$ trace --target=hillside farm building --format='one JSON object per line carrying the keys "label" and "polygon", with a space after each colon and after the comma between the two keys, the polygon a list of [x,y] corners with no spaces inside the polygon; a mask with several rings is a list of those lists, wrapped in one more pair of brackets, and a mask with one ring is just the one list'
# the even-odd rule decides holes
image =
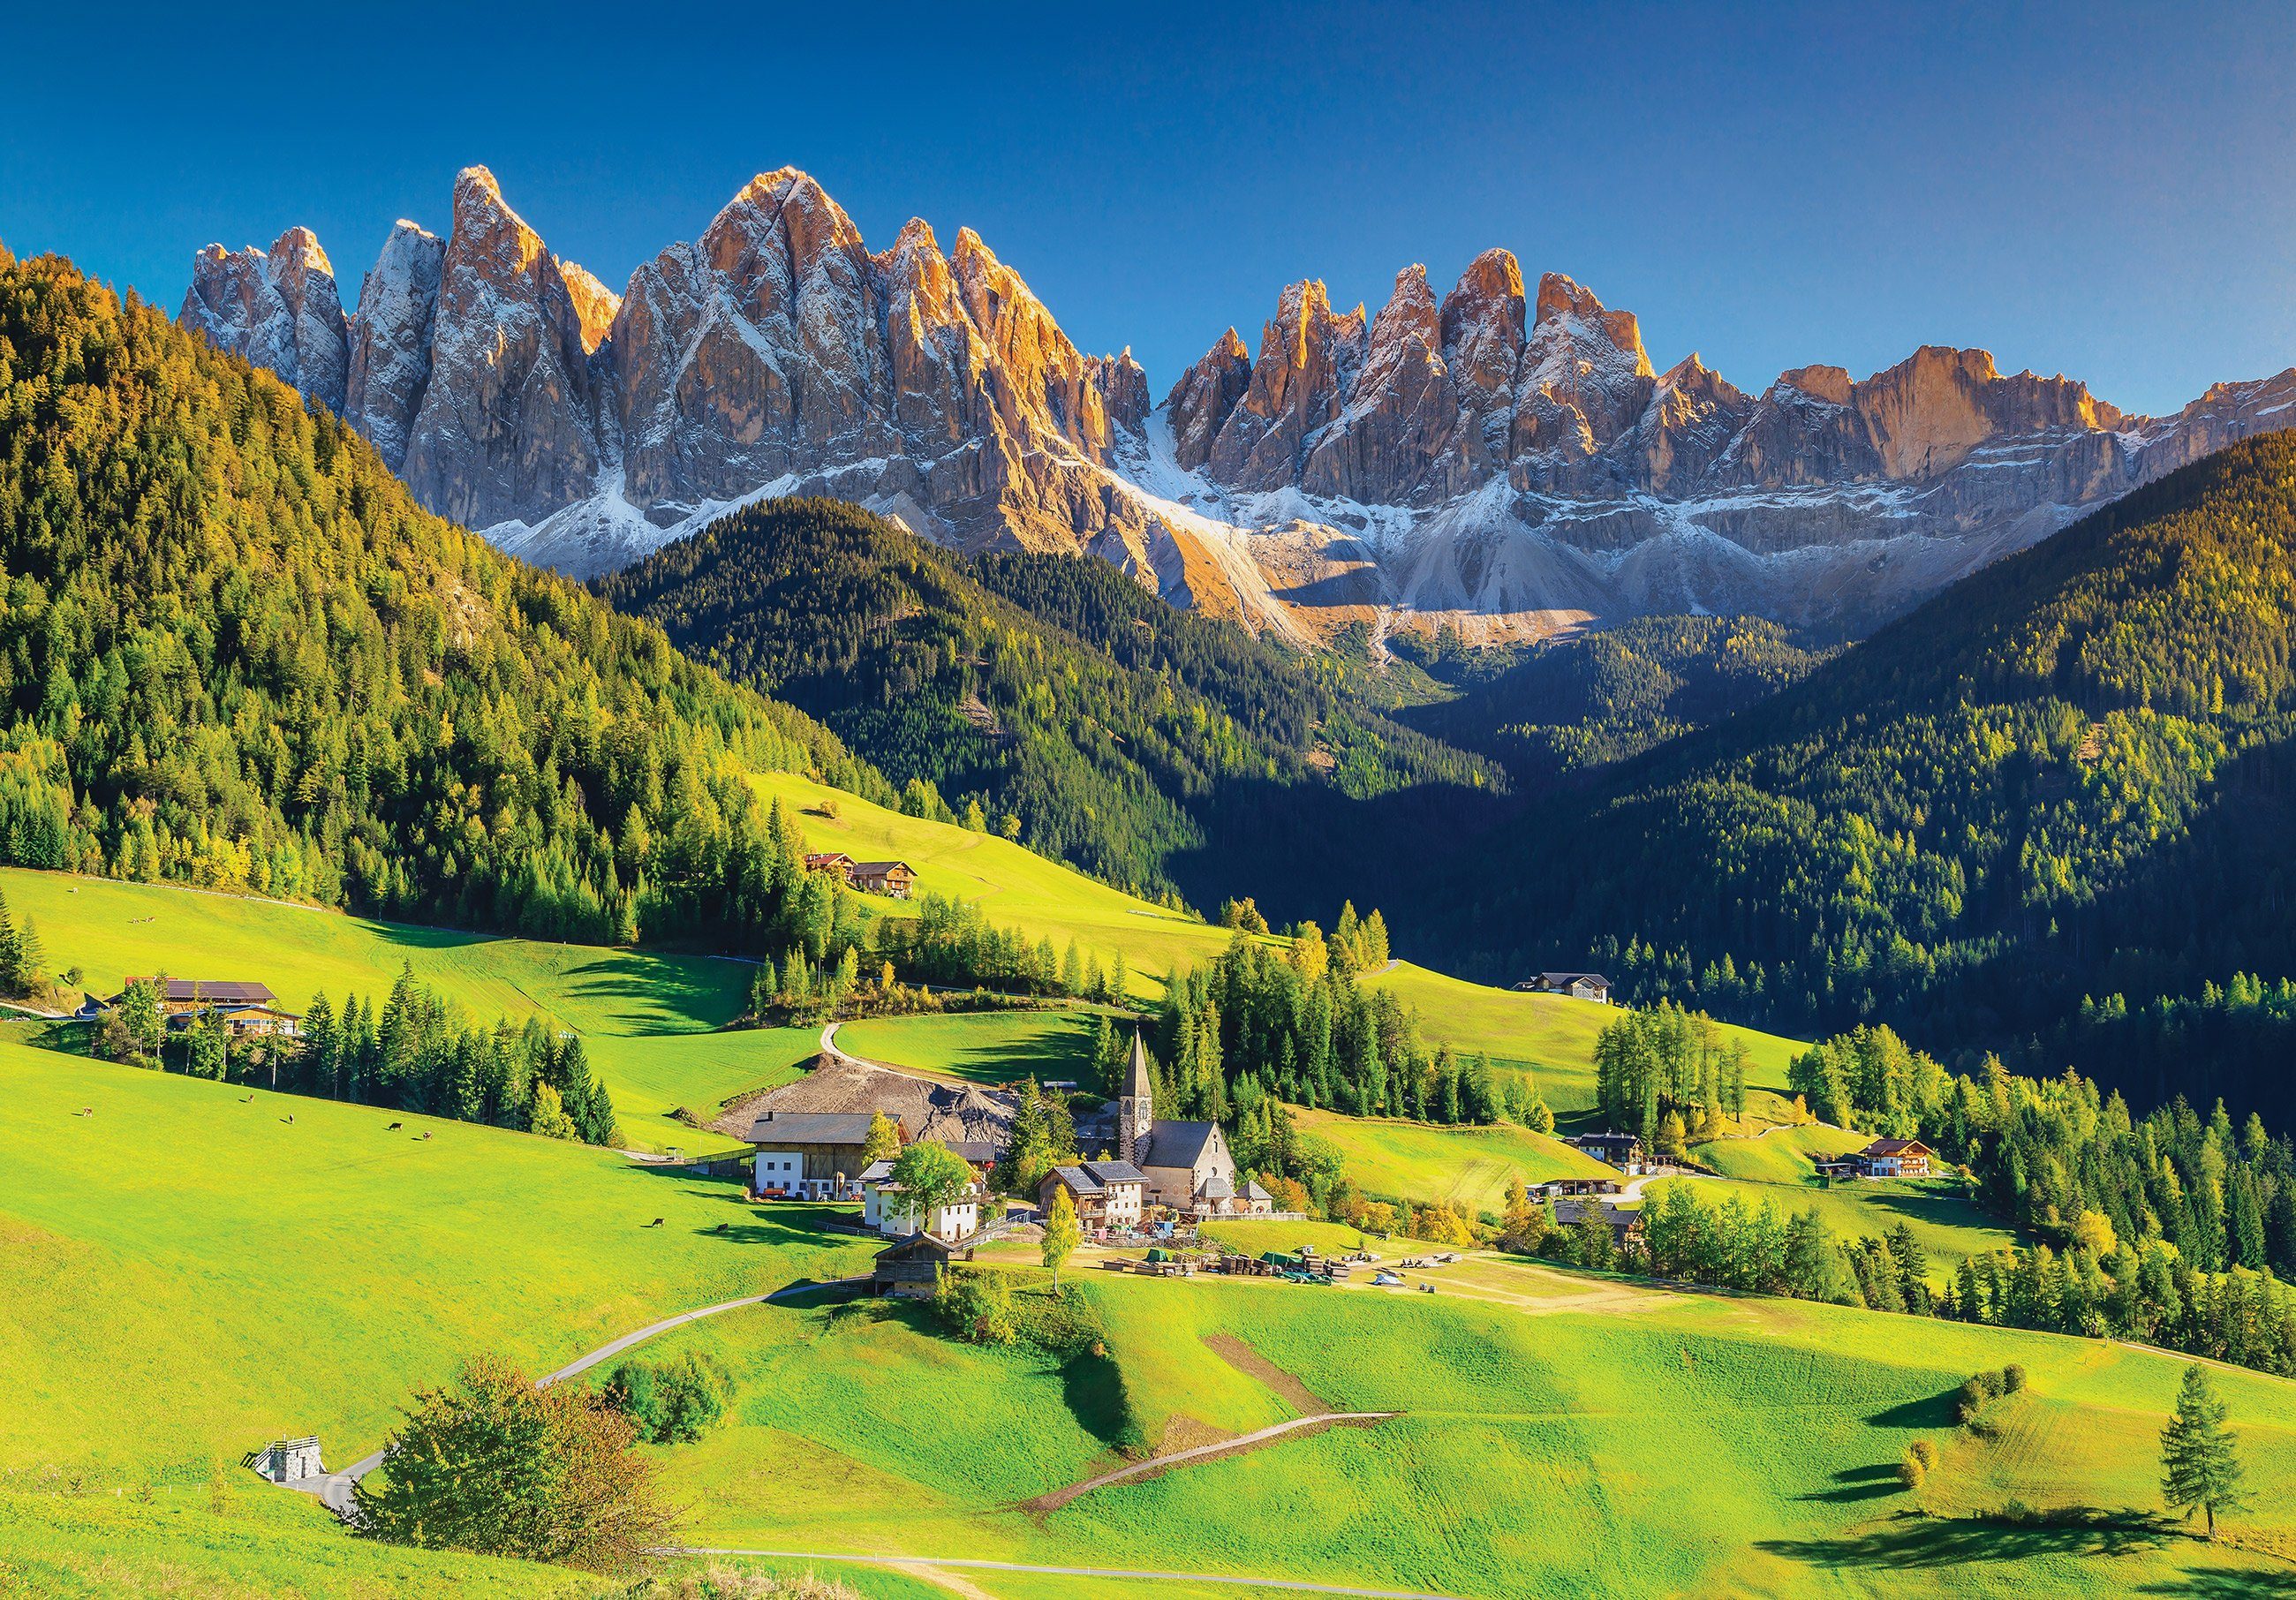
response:
{"label": "hillside farm building", "polygon": [[1603,974],[1586,972],[1542,972],[1515,984],[1514,989],[1520,992],[1554,994],[1607,1005],[1610,1001],[1611,981]]}
{"label": "hillside farm building", "polygon": [[984,1186],[977,1177],[961,1197],[924,1215],[909,1201],[902,1186],[891,1180],[892,1162],[880,1160],[865,1169],[858,1178],[865,1198],[864,1224],[888,1237],[905,1239],[922,1233],[953,1244],[979,1232],[980,1206],[985,1196]]}
{"label": "hillside farm building", "polygon": [[1862,1177],[1876,1178],[1904,1177],[1924,1177],[1931,1175],[1933,1153],[1919,1140],[1879,1138],[1855,1153]]}
{"label": "hillside farm building", "polygon": [[[297,1038],[299,1033],[300,1016],[276,1006],[275,993],[264,983],[253,981],[168,979],[163,981],[147,977],[128,979],[127,988],[158,982],[160,1012],[170,1031],[183,1031],[209,1014],[220,1019],[234,1038]],[[105,1004],[116,1007],[127,997],[125,989]]]}
{"label": "hillside farm building", "polygon": [[912,896],[915,875],[914,869],[901,860],[852,862],[847,869],[848,882],[862,892],[907,901]]}
{"label": "hillside farm building", "polygon": [[954,1245],[929,1233],[919,1232],[880,1251],[874,1259],[870,1285],[872,1294],[898,1298],[931,1299],[935,1292],[940,1268],[955,1257]]}
{"label": "hillside farm building", "polygon": [[1627,1133],[1607,1132],[1574,1136],[1568,1142],[1585,1153],[1607,1164],[1629,1172],[1636,1171],[1644,1163],[1645,1153],[1640,1136]]}
{"label": "hillside farm building", "polygon": [[870,1164],[865,1154],[872,1118],[869,1112],[819,1113],[766,1111],[755,1120],[747,1136],[755,1151],[754,1189],[762,1196],[817,1200],[849,1200],[862,1198],[858,1175]]}

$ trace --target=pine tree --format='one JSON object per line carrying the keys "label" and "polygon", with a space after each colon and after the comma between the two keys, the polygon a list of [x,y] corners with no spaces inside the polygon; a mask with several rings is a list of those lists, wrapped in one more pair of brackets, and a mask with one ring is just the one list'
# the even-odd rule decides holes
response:
{"label": "pine tree", "polygon": [[2210,1538],[2215,1535],[2218,1513],[2245,1509],[2243,1467],[2238,1458],[2235,1438],[2225,1425],[2229,1407],[2216,1396],[2207,1371],[2196,1362],[2187,1367],[2171,1422],[2161,1434],[2162,1490],[2166,1502],[2187,1519],[2194,1509],[2204,1510]]}

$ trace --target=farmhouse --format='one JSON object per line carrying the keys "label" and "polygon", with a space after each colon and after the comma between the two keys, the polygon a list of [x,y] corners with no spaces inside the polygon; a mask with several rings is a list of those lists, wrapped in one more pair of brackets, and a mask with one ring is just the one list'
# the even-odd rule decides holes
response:
{"label": "farmhouse", "polygon": [[922,1233],[954,1244],[979,1231],[980,1205],[984,1196],[983,1186],[977,1177],[960,1197],[922,1217],[908,1201],[904,1187],[892,1180],[892,1161],[881,1160],[867,1166],[858,1177],[865,1201],[864,1224],[888,1237],[906,1238]]}
{"label": "farmhouse", "polygon": [[[275,1005],[275,996],[266,984],[252,981],[132,978],[127,987],[159,982],[160,1011],[170,1031],[183,1031],[204,1016],[217,1016],[234,1038],[263,1037],[298,1038],[300,1017]],[[125,990],[107,1003],[115,1007],[127,998]]]}
{"label": "farmhouse", "polygon": [[853,865],[852,858],[843,852],[808,853],[803,860],[808,872],[828,872],[835,874],[840,881],[847,878]]}
{"label": "farmhouse", "polygon": [[905,900],[911,898],[915,875],[914,869],[900,860],[883,861],[851,862],[847,868],[848,881],[859,891]]}
{"label": "farmhouse", "polygon": [[1630,1172],[1636,1170],[1644,1163],[1645,1152],[1640,1138],[1634,1134],[1607,1132],[1573,1136],[1568,1142],[1586,1153],[1605,1163]]}
{"label": "farmhouse", "polygon": [[1610,998],[1611,985],[1607,977],[1597,973],[1559,972],[1540,973],[1513,985],[1516,991],[1554,994],[1608,1005]]}
{"label": "farmhouse", "polygon": [[1254,1185],[1259,1198],[1239,1192],[1235,1163],[1224,1135],[1216,1122],[1160,1120],[1153,1114],[1152,1085],[1144,1041],[1136,1029],[1123,1087],[1118,1101],[1118,1160],[1138,1169],[1144,1177],[1147,1202],[1193,1217],[1265,1214],[1272,1209],[1272,1200]]}
{"label": "farmhouse", "polygon": [[1640,1210],[1622,1208],[1609,1200],[1591,1198],[1583,1200],[1556,1201],[1554,1209],[1556,1224],[1564,1227],[1573,1226],[1591,1213],[1611,1229],[1616,1244],[1642,1236],[1644,1227]]}
{"label": "farmhouse", "polygon": [[861,1197],[857,1177],[869,1163],[865,1154],[872,1118],[867,1112],[824,1113],[786,1112],[767,1110],[754,1120],[747,1136],[755,1151],[755,1189],[759,1195],[819,1200],[850,1200]]}
{"label": "farmhouse", "polygon": [[1918,1139],[1878,1138],[1856,1153],[1861,1176],[1874,1178],[1930,1177],[1933,1153]]}
{"label": "farmhouse", "polygon": [[1067,1189],[1080,1224],[1086,1227],[1127,1229],[1138,1226],[1144,1213],[1147,1177],[1138,1168],[1128,1161],[1090,1161],[1054,1168],[1040,1183],[1037,1193],[1040,1208],[1049,1214],[1057,1191]]}
{"label": "farmhouse", "polygon": [[880,1251],[874,1261],[870,1285],[872,1294],[898,1298],[930,1299],[935,1292],[940,1268],[956,1255],[954,1245],[931,1234],[919,1232]]}

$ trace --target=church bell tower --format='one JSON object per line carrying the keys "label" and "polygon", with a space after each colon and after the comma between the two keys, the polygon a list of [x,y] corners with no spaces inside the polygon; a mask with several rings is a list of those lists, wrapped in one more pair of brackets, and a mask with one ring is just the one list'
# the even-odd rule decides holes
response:
{"label": "church bell tower", "polygon": [[1149,1064],[1140,1030],[1136,1027],[1118,1103],[1118,1159],[1128,1162],[1136,1162],[1146,1155],[1154,1119]]}

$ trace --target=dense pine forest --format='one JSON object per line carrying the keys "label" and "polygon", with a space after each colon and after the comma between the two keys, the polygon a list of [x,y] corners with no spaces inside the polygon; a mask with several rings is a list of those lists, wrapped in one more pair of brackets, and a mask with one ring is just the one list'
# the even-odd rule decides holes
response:
{"label": "dense pine forest", "polygon": [[804,769],[891,802],[884,780],[814,721],[690,662],[652,626],[619,616],[585,590],[496,554],[480,538],[421,511],[362,440],[272,377],[218,355],[153,308],[86,280],[62,259],[0,263],[0,860],[336,904],[392,915],[583,939],[784,938],[799,884],[780,869],[745,769]]}
{"label": "dense pine forest", "polygon": [[2256,439],[2180,471],[2021,554],[2002,561],[1771,699],[1711,729],[1665,744],[1534,808],[1444,875],[1405,921],[1479,975],[1501,979],[1536,965],[1600,964],[1636,999],[1671,997],[1736,1020],[1800,1033],[1884,1019],[1964,1063],[1997,1048],[2014,1065],[2047,1074],[2071,1063],[2152,1106],[2180,1092],[2286,1121],[2296,1107],[2285,1065],[2296,1047],[2282,975],[2294,972],[2292,621],[2296,621],[2296,434]]}
{"label": "dense pine forest", "polygon": [[1177,611],[1103,562],[1015,552],[962,559],[844,502],[809,499],[749,507],[598,586],[615,606],[655,621],[694,657],[817,717],[898,784],[925,783],[953,809],[1120,886],[1210,905],[1242,887],[1285,915],[1303,915],[1360,888],[1376,844],[1495,811],[1505,783],[1498,766],[1420,734],[1366,708],[1348,690],[1336,661],[1285,653],[1226,621]]}

